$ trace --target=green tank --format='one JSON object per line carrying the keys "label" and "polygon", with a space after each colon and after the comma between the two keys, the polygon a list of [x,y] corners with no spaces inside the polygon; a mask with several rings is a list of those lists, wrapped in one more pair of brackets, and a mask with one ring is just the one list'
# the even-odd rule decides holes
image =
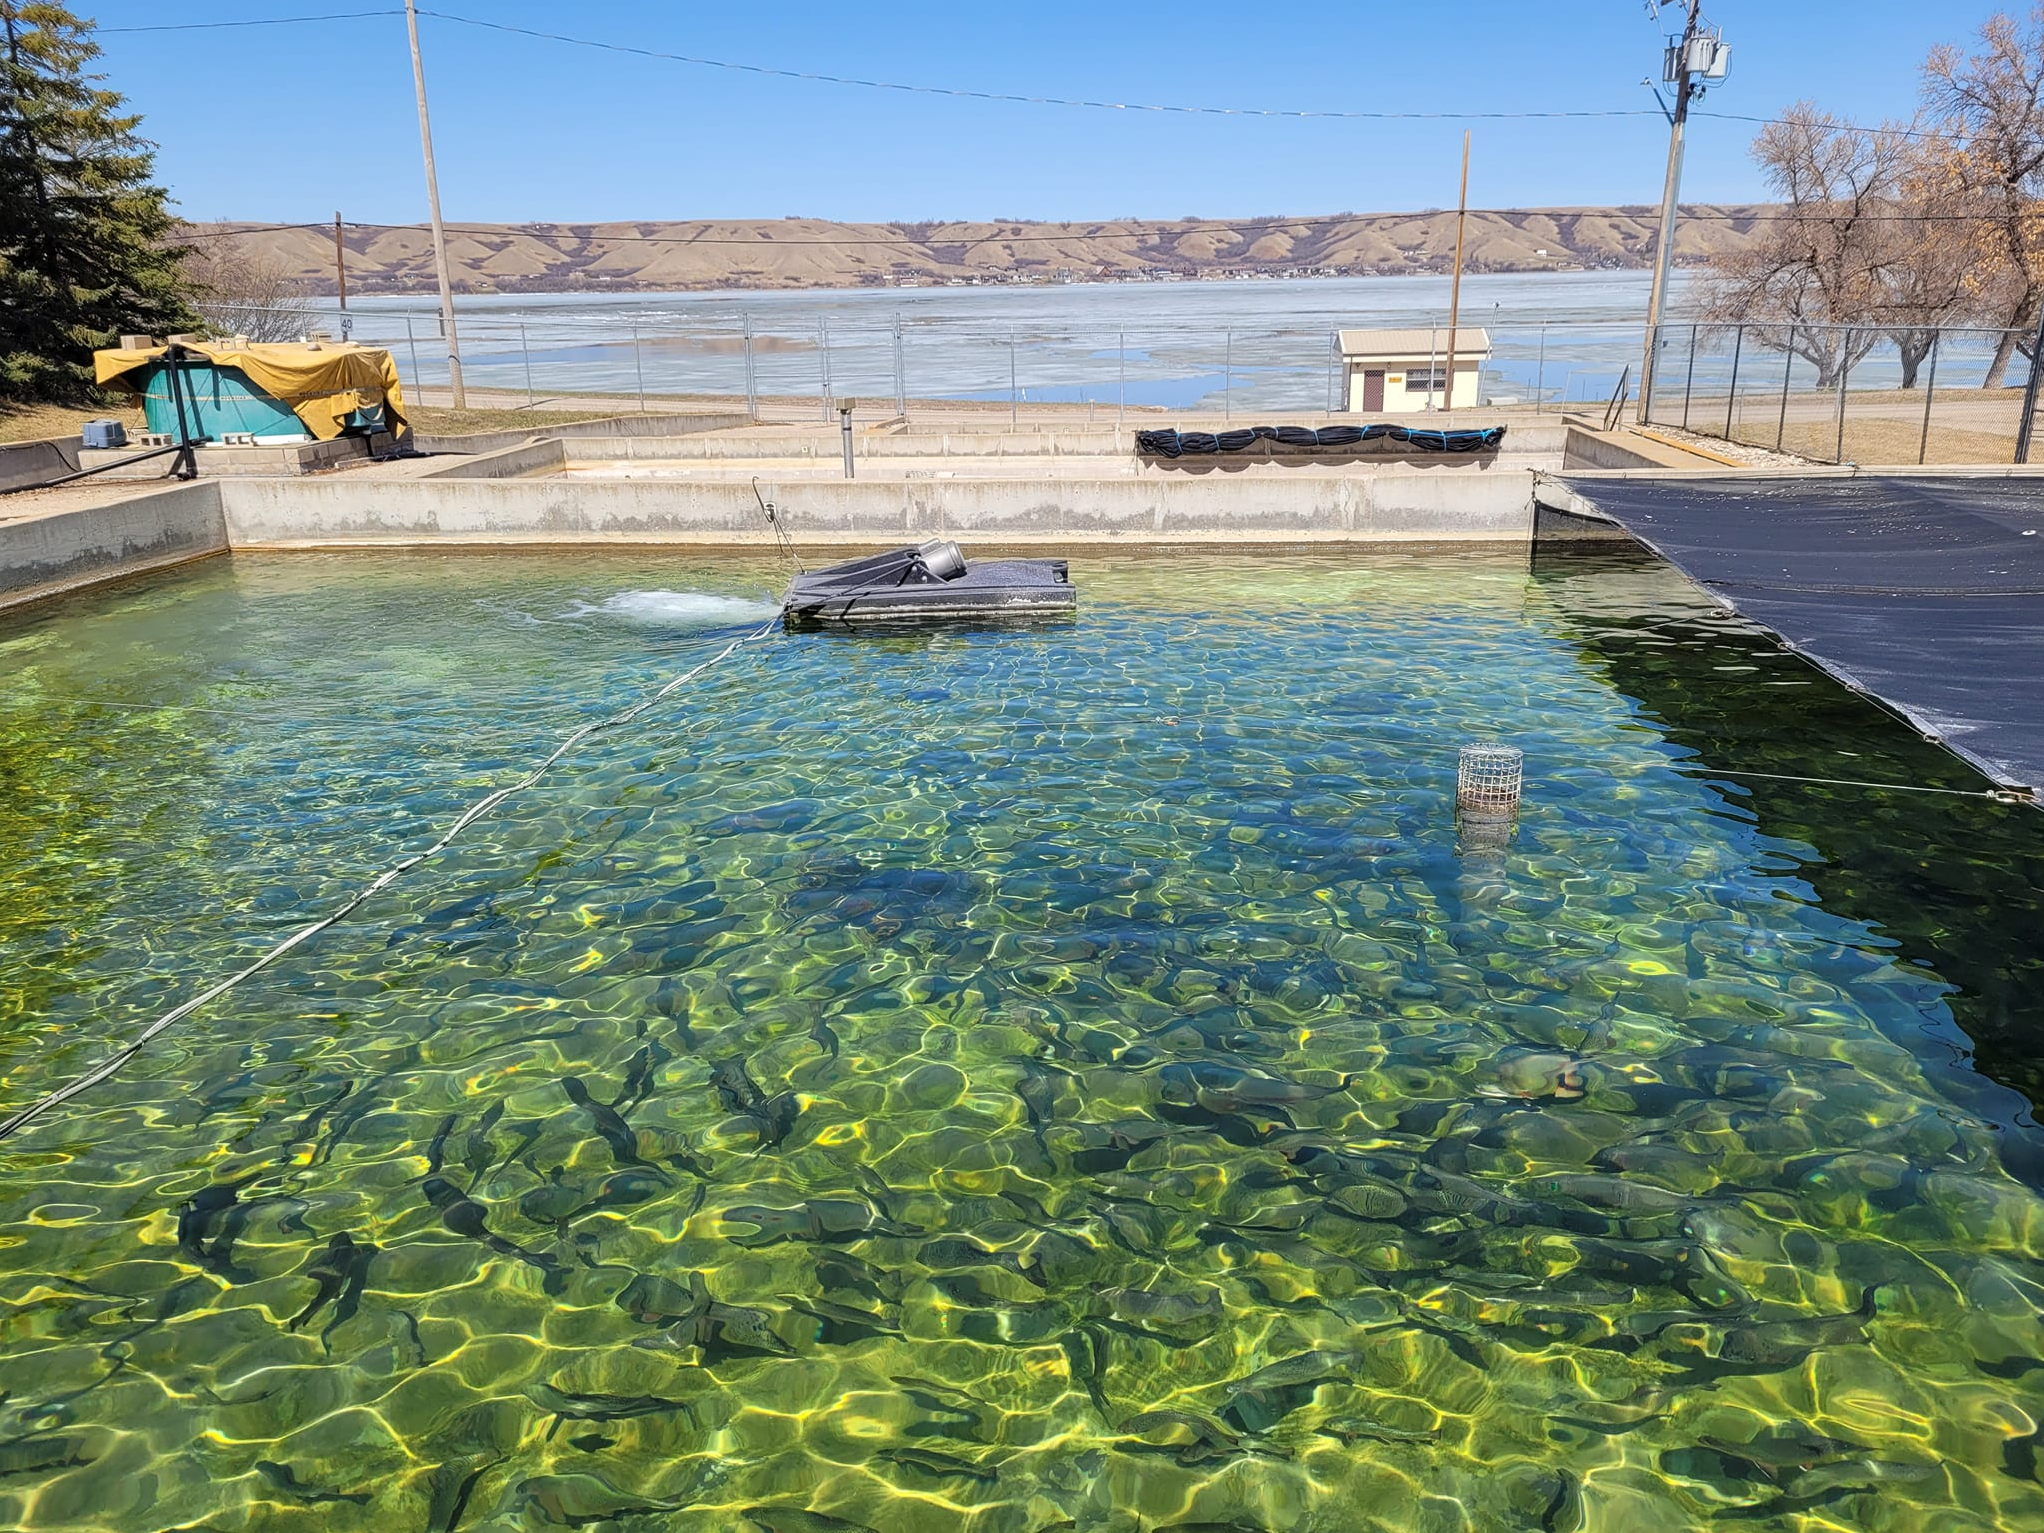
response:
{"label": "green tank", "polygon": [[[230,434],[311,436],[304,424],[286,404],[262,389],[237,367],[215,363],[203,357],[187,355],[179,371],[184,388],[187,425],[194,439],[207,438],[217,441]],[[178,427],[166,360],[150,361],[142,371],[143,406],[149,432],[176,435]],[[347,434],[362,434],[383,429],[382,409],[354,411],[346,425]]]}

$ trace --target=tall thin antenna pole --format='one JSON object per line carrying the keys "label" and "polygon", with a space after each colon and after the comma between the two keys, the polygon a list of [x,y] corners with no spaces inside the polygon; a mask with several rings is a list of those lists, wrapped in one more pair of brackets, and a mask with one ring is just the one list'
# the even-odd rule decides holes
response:
{"label": "tall thin antenna pole", "polygon": [[1651,292],[1642,365],[1639,419],[1644,423],[1653,391],[1658,330],[1661,325],[1672,263],[1683,161],[1687,116],[1694,91],[1690,47],[1700,28],[1700,0],[1687,0],[1686,25],[1676,52],[1676,104],[1670,117],[1671,133],[1654,277]]}
{"label": "tall thin antenna pole", "polygon": [[343,241],[342,220],[340,212],[337,210],[334,217],[334,239],[339,308],[345,312],[347,308],[347,287],[345,269],[345,249]]}
{"label": "tall thin antenna pole", "polygon": [[1446,390],[1444,398],[1445,408],[1452,413],[1454,406],[1454,375],[1459,318],[1459,299],[1463,265],[1471,134],[1465,129],[1458,208],[1457,236],[1452,283],[1446,359]]}
{"label": "tall thin antenna pole", "polygon": [[467,407],[437,180],[417,22],[415,0],[406,0],[406,13],[416,92],[442,322],[448,349],[448,366],[453,408],[460,410]]}

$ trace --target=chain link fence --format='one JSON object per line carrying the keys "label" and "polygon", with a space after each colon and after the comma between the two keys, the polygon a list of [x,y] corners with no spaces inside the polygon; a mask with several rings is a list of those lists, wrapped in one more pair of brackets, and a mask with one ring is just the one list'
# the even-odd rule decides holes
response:
{"label": "chain link fence", "polygon": [[[820,314],[812,321],[763,320],[741,311],[684,320],[656,301],[642,304],[495,306],[458,312],[461,366],[471,406],[558,411],[596,406],[645,409],[722,404],[779,419],[828,419],[839,399],[911,418],[921,408],[1012,415],[1047,405],[1084,418],[1118,419],[1133,411],[1182,411],[1233,418],[1324,415],[1345,411],[1347,382],[1339,345],[1340,325],[1138,324],[1111,328],[933,318],[903,311],[853,319]],[[1623,378],[1637,374],[1640,332],[1634,324],[1584,321],[1491,327],[1492,351],[1483,362],[1480,397],[1487,407],[1602,409]],[[307,326],[391,350],[408,393],[435,406],[448,403],[448,349],[436,309],[360,302],[345,312],[325,301]],[[269,311],[222,311],[222,322],[252,329]],[[1445,366],[1445,323],[1427,329]]]}
{"label": "chain link fence", "polygon": [[1822,462],[1878,465],[2009,464],[2024,461],[2026,411],[2034,406],[2030,332],[1948,327],[1896,332],[1868,327],[1680,324],[1657,330],[1645,420],[1741,444],[1781,451]]}

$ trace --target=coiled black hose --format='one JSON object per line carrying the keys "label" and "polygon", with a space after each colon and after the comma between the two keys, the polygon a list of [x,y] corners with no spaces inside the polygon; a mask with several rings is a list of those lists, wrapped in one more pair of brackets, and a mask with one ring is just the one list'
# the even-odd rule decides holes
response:
{"label": "coiled black hose", "polygon": [[1462,454],[1495,450],[1508,429],[1502,426],[1451,430],[1406,427],[1380,422],[1364,426],[1336,425],[1316,429],[1298,426],[1253,426],[1214,433],[1168,429],[1137,431],[1135,448],[1139,454],[1175,459],[1184,456],[1242,452],[1261,440],[1292,448],[1324,448],[1349,447],[1384,438],[1431,453]]}

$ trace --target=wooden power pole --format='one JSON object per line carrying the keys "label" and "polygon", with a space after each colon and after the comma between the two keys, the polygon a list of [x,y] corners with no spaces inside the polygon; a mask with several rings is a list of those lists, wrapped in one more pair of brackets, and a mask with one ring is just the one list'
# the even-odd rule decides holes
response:
{"label": "wooden power pole", "polygon": [[1444,408],[1452,412],[1460,288],[1462,276],[1467,207],[1467,195],[1471,134],[1465,129],[1458,208],[1457,234],[1451,290],[1451,305],[1448,330]]}
{"label": "wooden power pole", "polygon": [[337,210],[334,217],[334,241],[339,307],[344,312],[347,308],[347,288],[345,270],[345,249],[343,241],[341,213]]}
{"label": "wooden power pole", "polygon": [[1655,268],[1648,311],[1637,418],[1644,423],[1651,408],[1658,337],[1669,287],[1685,148],[1686,124],[1693,99],[1704,91],[1697,76],[1711,82],[1725,78],[1729,53],[1718,33],[1705,27],[1700,12],[1701,0],[1655,0],[1654,10],[1671,3],[1686,7],[1684,31],[1668,48],[1663,81],[1675,86],[1675,104],[1668,114],[1671,132]]}
{"label": "wooden power pole", "polygon": [[430,123],[418,34],[415,0],[406,0],[406,12],[417,99],[424,165],[442,321],[448,350],[448,367],[454,409],[467,409],[445,239],[430,130]]}

